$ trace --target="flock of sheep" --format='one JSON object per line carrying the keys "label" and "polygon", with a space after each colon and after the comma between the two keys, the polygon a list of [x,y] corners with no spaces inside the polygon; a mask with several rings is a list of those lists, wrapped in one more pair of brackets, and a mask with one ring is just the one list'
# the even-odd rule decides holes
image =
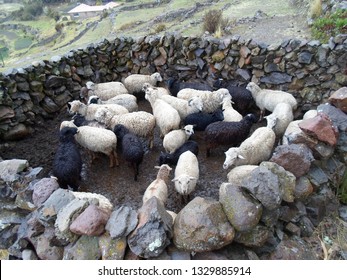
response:
{"label": "flock of sheep", "polygon": [[[75,100],[68,103],[69,113],[73,116],[71,120],[62,122],[60,128],[60,141],[53,163],[53,174],[57,179],[61,187],[78,190],[82,163],[79,147],[85,147],[93,161],[96,153],[108,155],[110,168],[118,164],[118,152],[134,169],[134,181],[138,178],[140,165],[145,153],[141,138],[147,139],[149,150],[154,146],[154,128],[158,128],[165,152],[160,153],[157,177],[148,187],[143,197],[143,203],[154,195],[165,204],[168,196],[168,185],[171,169],[175,168],[173,181],[177,192],[187,200],[189,194],[193,192],[199,179],[199,165],[197,157],[199,150],[198,143],[189,138],[197,131],[203,131],[206,148],[206,157],[210,156],[213,149],[221,145],[230,147],[225,153],[224,170],[231,167],[255,165],[270,158],[277,138],[285,137],[287,127],[293,120],[293,112],[297,107],[297,102],[291,94],[281,91],[262,89],[251,81],[246,88],[232,85],[222,80],[216,81],[212,87],[203,83],[184,83],[171,78],[166,83],[167,87],[156,87],[163,80],[159,72],[151,75],[131,74],[122,82],[95,83],[87,82],[85,87],[81,89],[81,101]],[[266,116],[267,126],[258,128],[250,135],[251,128],[259,119],[256,115],[248,113],[254,104],[260,109],[260,121],[266,111],[271,111],[270,115]],[[141,92],[145,94],[145,98],[150,104],[153,113],[139,111],[136,95]]]}

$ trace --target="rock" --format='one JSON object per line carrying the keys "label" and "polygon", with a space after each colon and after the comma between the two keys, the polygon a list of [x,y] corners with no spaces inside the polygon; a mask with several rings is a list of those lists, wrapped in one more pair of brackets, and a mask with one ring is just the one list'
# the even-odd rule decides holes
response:
{"label": "rock", "polygon": [[45,83],[45,85],[48,89],[62,87],[60,86],[66,85],[67,81],[67,79],[66,78],[61,76],[56,76],[52,75],[48,77]]}
{"label": "rock", "polygon": [[280,208],[272,210],[266,209],[268,208],[263,208],[263,210],[261,218],[261,222],[266,226],[269,228],[273,227],[277,222],[280,216]]}
{"label": "rock", "polygon": [[344,112],[347,113],[347,87],[343,87],[332,93],[328,100],[332,104],[336,107],[340,109]]}
{"label": "rock", "polygon": [[251,174],[250,178],[243,183],[243,187],[252,193],[253,196],[259,200],[264,207],[270,209],[268,210],[273,210],[279,207],[282,200],[279,183],[278,177],[266,168],[261,166],[253,170]]}
{"label": "rock", "polygon": [[243,181],[248,179],[250,175],[251,171],[258,167],[258,165],[240,165],[242,166],[237,166],[232,169],[231,170],[228,174],[227,176],[228,180],[228,182],[232,183],[232,184],[237,186],[241,186]]}
{"label": "rock", "polygon": [[290,83],[293,77],[285,73],[277,72],[271,72],[270,75],[265,76],[260,78],[260,80],[262,83],[279,85],[279,84]]}
{"label": "rock", "polygon": [[163,204],[155,197],[151,197],[138,211],[138,217],[139,221],[137,226],[133,232],[128,237],[128,244],[131,250],[137,255],[144,258],[156,257],[160,255],[169,244],[172,236],[172,218],[166,211]]}
{"label": "rock", "polygon": [[104,260],[123,260],[124,258],[127,245],[126,237],[122,237],[114,239],[106,232],[104,234],[99,237],[99,246],[101,253],[101,259]]}
{"label": "rock", "polygon": [[13,141],[20,140],[25,138],[31,134],[32,130],[23,124],[21,123],[12,128],[4,134],[3,139],[7,141]]}
{"label": "rock", "polygon": [[338,212],[339,210],[339,216],[343,221],[347,222],[347,205],[344,205],[340,206]]}
{"label": "rock", "polygon": [[71,223],[70,227],[70,231],[74,233],[79,235],[98,236],[102,234],[105,230],[105,226],[107,222],[110,214],[101,209],[97,205],[91,204]]}
{"label": "rock", "polygon": [[330,104],[326,103],[327,104],[322,104],[317,107],[317,111],[326,115],[327,115],[332,122],[334,126],[338,128],[340,132],[344,132],[347,131],[347,115],[344,113],[339,109],[335,107]]}
{"label": "rock", "polygon": [[318,113],[316,117],[304,120],[299,123],[299,127],[307,134],[319,140],[332,146],[335,146],[337,142],[338,138],[338,132],[336,128],[334,127],[332,122],[327,115],[326,115],[322,113]]}
{"label": "rock", "polygon": [[99,246],[99,239],[98,237],[82,235],[76,242],[72,243],[71,242],[68,246],[64,247],[64,251],[63,260],[97,260],[101,259],[101,254]]}
{"label": "rock", "polygon": [[27,160],[17,159],[12,159],[10,160],[5,160],[0,162],[0,178],[5,181],[8,182],[12,182],[19,178],[18,172],[19,173],[23,171],[30,166]]}
{"label": "rock", "polygon": [[22,259],[25,260],[38,260],[38,258],[36,254],[33,250],[28,249],[24,249],[26,250],[23,250],[22,255]]}
{"label": "rock", "polygon": [[281,145],[276,147],[270,161],[278,164],[298,178],[306,174],[309,170],[312,162],[314,158],[310,149],[306,146],[302,144],[291,144],[289,145]]}
{"label": "rock", "polygon": [[191,259],[190,252],[183,251],[178,249],[172,244],[167,247],[167,253],[170,257],[171,260],[189,260]]}
{"label": "rock", "polygon": [[261,225],[257,225],[252,229],[248,231],[238,232],[237,231],[234,240],[236,242],[244,245],[248,247],[260,247],[264,245],[269,236],[270,231],[271,230],[266,227]]}
{"label": "rock", "polygon": [[313,187],[310,181],[306,176],[303,176],[297,179],[295,187],[294,192],[294,196],[296,200],[305,200],[308,196],[312,194],[313,190]]}
{"label": "rock", "polygon": [[302,237],[311,237],[315,230],[315,228],[311,221],[307,216],[302,216],[298,224],[300,228],[301,236]]}
{"label": "rock", "polygon": [[275,249],[275,251],[270,254],[269,259],[272,260],[317,260],[317,258],[304,240],[296,236],[292,236],[292,237],[286,240],[283,240]]}
{"label": "rock", "polygon": [[246,231],[250,230],[255,227],[258,223],[262,214],[262,207],[260,203],[250,196],[244,192],[243,192],[241,187],[230,183],[222,183],[219,189],[219,200],[228,219],[232,226],[238,231]]}
{"label": "rock", "polygon": [[35,250],[39,258],[43,260],[62,260],[63,256],[64,248],[62,247],[54,246],[53,247],[51,243],[53,238],[55,238],[54,233],[54,228],[50,227],[45,229],[45,232],[36,238],[34,244]]}
{"label": "rock", "polygon": [[106,230],[108,230],[112,238],[127,237],[130,233],[130,232],[134,230],[137,224],[138,220],[136,211],[135,211],[130,208],[126,206],[121,206],[121,207],[111,213],[111,215],[106,225]]}
{"label": "rock", "polygon": [[196,197],[186,205],[178,214],[175,220],[173,242],[177,248],[184,251],[203,252],[219,249],[232,242],[235,234],[235,231],[229,222],[222,208],[222,205],[218,202],[208,198]]}
{"label": "rock", "polygon": [[4,120],[13,118],[15,115],[15,113],[13,109],[9,107],[1,106],[0,107],[0,122],[3,122]]}
{"label": "rock", "polygon": [[263,166],[269,170],[278,177],[279,181],[279,185],[282,199],[287,202],[293,202],[294,200],[294,193],[296,182],[296,177],[290,172],[285,170],[284,168],[277,164],[273,162],[262,162],[259,166]]}
{"label": "rock", "polygon": [[71,233],[70,226],[75,218],[87,208],[89,204],[87,201],[76,198],[73,200],[58,212],[56,222],[55,220],[56,236],[59,238],[71,242],[75,241],[78,237],[77,235],[72,232]]}
{"label": "rock", "polygon": [[52,178],[43,178],[37,182],[32,186],[33,190],[32,199],[33,202],[36,207],[40,207],[49,197],[53,192],[59,188],[59,185],[56,179]]}

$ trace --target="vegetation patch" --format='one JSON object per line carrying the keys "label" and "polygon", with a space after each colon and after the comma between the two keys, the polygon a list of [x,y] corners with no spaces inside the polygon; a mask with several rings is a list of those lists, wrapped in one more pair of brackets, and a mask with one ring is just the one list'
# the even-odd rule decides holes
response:
{"label": "vegetation patch", "polygon": [[21,39],[17,39],[14,43],[14,46],[15,50],[20,50],[28,48],[32,43],[32,40],[29,38],[19,38]]}

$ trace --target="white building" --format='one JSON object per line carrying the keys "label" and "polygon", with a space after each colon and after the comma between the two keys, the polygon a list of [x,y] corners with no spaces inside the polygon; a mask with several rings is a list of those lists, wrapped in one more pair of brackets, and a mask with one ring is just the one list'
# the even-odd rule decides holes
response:
{"label": "white building", "polygon": [[86,18],[93,17],[100,15],[106,10],[114,8],[120,5],[119,3],[111,2],[110,2],[105,5],[99,6],[92,6],[84,4],[81,4],[76,7],[68,12],[72,19],[82,19]]}

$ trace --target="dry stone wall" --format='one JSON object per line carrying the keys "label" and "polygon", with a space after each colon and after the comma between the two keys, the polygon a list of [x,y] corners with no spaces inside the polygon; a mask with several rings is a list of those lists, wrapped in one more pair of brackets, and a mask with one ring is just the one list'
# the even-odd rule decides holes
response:
{"label": "dry stone wall", "polygon": [[80,89],[89,80],[96,82],[121,81],[131,73],[148,74],[159,71],[165,79],[172,76],[185,80],[204,80],[211,84],[215,78],[233,79],[240,83],[257,82],[261,87],[285,90],[294,94],[301,106],[301,110],[305,111],[322,103],[336,90],[347,85],[347,35],[340,35],[330,40],[328,44],[322,44],[318,41],[301,41],[293,39],[285,41],[278,45],[267,45],[250,39],[245,41],[237,37],[218,39],[210,37],[185,37],[175,34],[167,34],[163,36],[151,36],[136,38],[121,37],[110,41],[106,40],[83,48],[71,51],[65,55],[52,57],[49,61],[37,61],[24,68],[9,70],[0,74],[0,138],[10,140],[26,136],[39,119],[54,117],[70,100],[79,98]]}

